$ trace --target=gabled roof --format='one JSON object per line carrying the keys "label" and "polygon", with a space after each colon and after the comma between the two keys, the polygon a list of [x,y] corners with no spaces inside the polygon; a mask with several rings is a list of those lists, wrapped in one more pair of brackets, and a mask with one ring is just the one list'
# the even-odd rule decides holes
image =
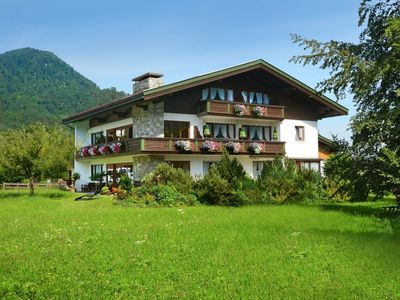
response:
{"label": "gabled roof", "polygon": [[335,115],[347,115],[348,109],[327,97],[300,81],[281,70],[261,59],[253,61],[197,76],[173,83],[164,85],[159,87],[146,90],[138,94],[119,99],[103,105],[74,115],[67,118],[63,119],[63,123],[68,123],[87,118],[94,115],[134,101],[143,100],[150,100],[172,93],[180,91],[214,81],[250,71],[254,70],[261,69],[285,82],[306,94],[311,98],[320,103],[328,107],[335,112]]}

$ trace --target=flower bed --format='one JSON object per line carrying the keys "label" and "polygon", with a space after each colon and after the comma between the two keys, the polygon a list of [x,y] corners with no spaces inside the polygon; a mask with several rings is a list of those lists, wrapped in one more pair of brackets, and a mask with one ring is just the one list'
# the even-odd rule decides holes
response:
{"label": "flower bed", "polygon": [[219,151],[220,147],[220,144],[218,142],[210,141],[205,141],[201,144],[200,148],[202,152],[215,152]]}
{"label": "flower bed", "polygon": [[183,153],[188,153],[192,151],[192,145],[190,141],[188,140],[178,140],[180,141],[176,141],[175,146],[176,150]]}
{"label": "flower bed", "polygon": [[255,142],[248,144],[248,152],[252,154],[256,154],[257,155],[262,153],[262,145],[259,143]]}
{"label": "flower bed", "polygon": [[241,147],[240,143],[236,142],[229,142],[225,144],[225,147],[227,151],[231,154],[236,154],[240,152]]}

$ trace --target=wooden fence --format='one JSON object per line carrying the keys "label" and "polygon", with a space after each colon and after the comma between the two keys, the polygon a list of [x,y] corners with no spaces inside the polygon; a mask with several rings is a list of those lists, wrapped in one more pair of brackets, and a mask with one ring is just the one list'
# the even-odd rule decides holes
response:
{"label": "wooden fence", "polygon": [[[20,189],[29,189],[29,183],[4,183],[2,184],[2,188],[3,190]],[[34,183],[34,188],[41,188],[45,189],[56,188],[58,187],[58,184],[48,183]]]}

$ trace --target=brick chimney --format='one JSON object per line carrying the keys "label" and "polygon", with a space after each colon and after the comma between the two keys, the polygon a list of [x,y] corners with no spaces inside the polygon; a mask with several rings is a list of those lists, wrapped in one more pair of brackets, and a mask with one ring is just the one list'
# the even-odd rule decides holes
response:
{"label": "brick chimney", "polygon": [[151,72],[148,72],[144,74],[139,76],[132,79],[133,83],[133,94],[137,94],[140,93],[145,90],[158,87],[162,85],[163,85],[163,74]]}

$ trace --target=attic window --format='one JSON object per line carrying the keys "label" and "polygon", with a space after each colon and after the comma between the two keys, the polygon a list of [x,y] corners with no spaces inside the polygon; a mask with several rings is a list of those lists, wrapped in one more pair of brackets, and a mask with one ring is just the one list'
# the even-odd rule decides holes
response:
{"label": "attic window", "polygon": [[233,90],[229,89],[220,88],[214,87],[210,87],[212,88],[206,88],[202,90],[202,101],[209,100],[232,101],[233,101]]}
{"label": "attic window", "polygon": [[270,103],[270,99],[268,94],[259,92],[247,91],[242,91],[241,94],[243,102],[253,104],[260,104],[269,105]]}

